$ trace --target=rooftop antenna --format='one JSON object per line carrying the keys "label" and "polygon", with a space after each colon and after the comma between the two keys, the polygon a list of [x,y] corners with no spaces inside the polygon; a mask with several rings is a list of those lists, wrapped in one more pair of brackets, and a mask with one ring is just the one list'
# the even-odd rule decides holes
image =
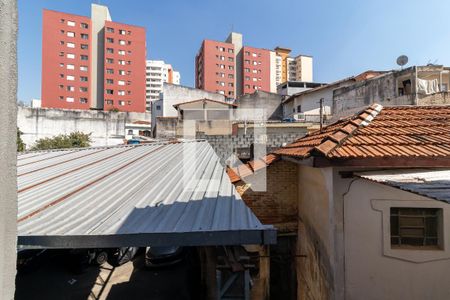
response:
{"label": "rooftop antenna", "polygon": [[403,66],[407,64],[408,62],[408,57],[405,55],[401,55],[397,58],[396,62],[398,66],[399,65],[403,70]]}

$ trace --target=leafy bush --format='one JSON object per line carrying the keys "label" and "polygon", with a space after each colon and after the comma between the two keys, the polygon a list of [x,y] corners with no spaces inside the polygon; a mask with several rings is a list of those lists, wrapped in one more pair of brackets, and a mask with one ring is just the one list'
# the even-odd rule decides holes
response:
{"label": "leafy bush", "polygon": [[25,146],[26,146],[21,137],[21,135],[24,133],[20,131],[18,127],[17,129],[17,151],[20,152],[24,151],[25,150]]}
{"label": "leafy bush", "polygon": [[81,132],[73,132],[69,134],[62,134],[55,136],[51,138],[44,138],[37,140],[35,144],[30,150],[41,150],[54,149],[73,148],[90,147],[91,141],[90,134],[86,134]]}

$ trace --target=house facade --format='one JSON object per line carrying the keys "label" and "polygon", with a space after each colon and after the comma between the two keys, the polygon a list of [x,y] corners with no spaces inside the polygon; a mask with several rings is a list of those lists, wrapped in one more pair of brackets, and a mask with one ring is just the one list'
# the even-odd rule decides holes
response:
{"label": "house facade", "polygon": [[[296,207],[297,219],[295,251],[296,283],[296,299],[449,299],[450,287],[446,282],[450,274],[450,218],[448,169],[450,169],[450,106],[425,106],[383,107],[379,105],[374,105],[353,116],[325,127],[275,151],[272,158],[250,163],[246,168],[229,169],[229,174],[246,202],[264,222],[264,214],[253,207],[265,202],[270,207]],[[257,176],[261,167],[265,169],[268,178],[267,191],[255,200],[255,193],[251,191],[251,178]],[[295,190],[291,190],[288,206],[277,198],[279,193],[269,181],[273,176],[277,178],[281,190],[292,186],[295,179]],[[272,220],[278,217],[286,221],[287,217],[281,210],[273,210]],[[291,171],[288,178],[282,177],[282,171]],[[243,192],[241,186],[247,186]]]}

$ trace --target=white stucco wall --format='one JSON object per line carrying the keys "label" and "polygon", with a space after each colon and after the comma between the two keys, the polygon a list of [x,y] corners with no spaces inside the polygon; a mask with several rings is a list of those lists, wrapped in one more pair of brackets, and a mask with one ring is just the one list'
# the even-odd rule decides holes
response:
{"label": "white stucco wall", "polygon": [[163,108],[162,116],[167,117],[177,117],[177,110],[172,106],[175,104],[187,102],[189,101],[207,98],[208,99],[220,101],[225,101],[225,96],[217,93],[208,92],[203,90],[177,85],[167,84],[163,84],[162,103],[162,110]]}
{"label": "white stucco wall", "polygon": [[59,134],[68,134],[72,132],[79,131],[85,133],[91,133],[92,142],[91,146],[101,146],[122,144],[125,137],[125,129],[126,123],[131,123],[135,121],[150,121],[150,113],[134,113],[120,112],[98,111],[72,110],[54,109],[40,109],[25,107],[19,107],[17,115],[17,124],[19,128],[23,133],[22,138],[25,144],[29,147],[33,145],[37,139],[48,137],[52,137]]}
{"label": "white stucco wall", "polygon": [[[344,200],[345,205],[345,299],[430,299],[439,300],[450,299],[450,205],[446,203],[420,196],[394,188],[362,179],[359,179],[352,183],[351,187]],[[390,206],[431,207],[438,207],[443,209],[443,226],[444,250],[394,250],[390,248],[389,210]],[[386,219],[383,224],[383,213]],[[387,210],[382,213],[383,206]]]}

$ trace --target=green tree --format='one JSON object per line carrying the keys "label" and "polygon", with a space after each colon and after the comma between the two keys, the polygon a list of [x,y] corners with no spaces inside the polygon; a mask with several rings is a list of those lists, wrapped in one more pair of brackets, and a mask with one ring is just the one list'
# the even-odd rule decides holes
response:
{"label": "green tree", "polygon": [[81,132],[73,132],[69,134],[62,134],[55,136],[51,138],[44,138],[37,140],[35,144],[31,150],[42,150],[53,149],[74,148],[89,147],[91,143],[90,134],[86,134]]}
{"label": "green tree", "polygon": [[21,135],[24,133],[20,131],[18,127],[17,129],[17,151],[19,152],[23,152],[25,150],[25,146],[26,146],[21,137]]}

